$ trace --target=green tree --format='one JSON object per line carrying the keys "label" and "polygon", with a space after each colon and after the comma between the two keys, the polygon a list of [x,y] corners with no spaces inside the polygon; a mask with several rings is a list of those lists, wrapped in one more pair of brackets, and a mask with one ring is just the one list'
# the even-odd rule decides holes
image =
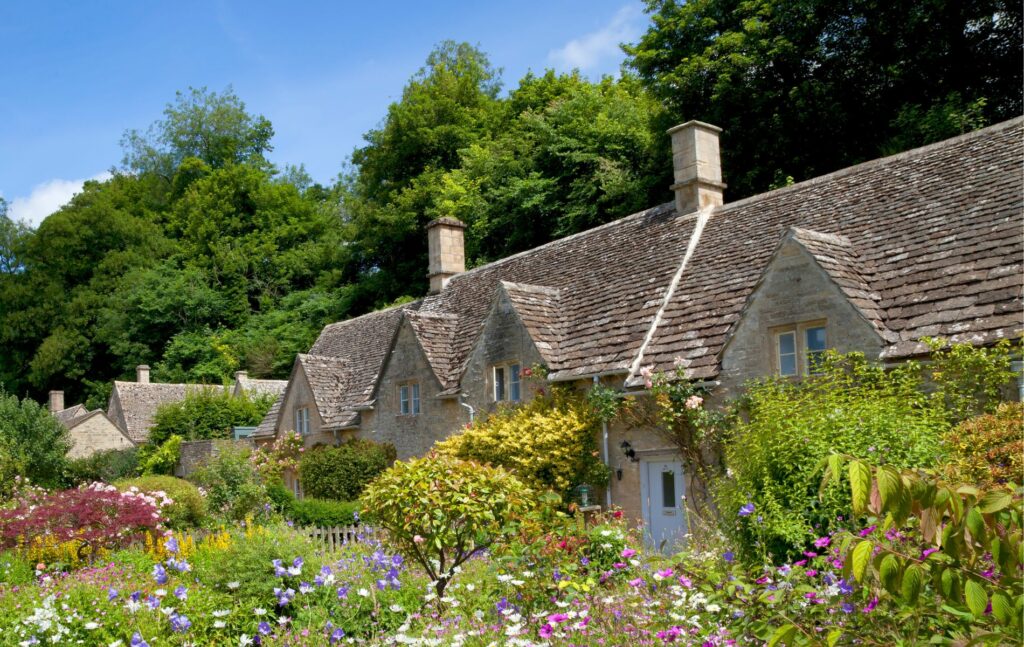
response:
{"label": "green tree", "polygon": [[68,430],[45,408],[28,398],[21,400],[0,390],[0,478],[0,489],[11,486],[14,476],[28,477],[35,484],[50,487],[60,486],[67,462],[66,455],[71,446]]}
{"label": "green tree", "polygon": [[231,438],[232,426],[255,426],[264,418],[273,401],[273,396],[258,396],[250,398],[246,393],[236,397],[225,389],[200,388],[189,392],[182,401],[163,405],[156,412],[153,426],[150,431],[149,442],[154,445],[161,444],[175,434],[185,440],[198,440]]}
{"label": "green tree", "polygon": [[1020,4],[999,0],[914,2],[743,0],[647,0],[652,24],[636,45],[627,46],[628,63],[667,106],[676,121],[699,119],[723,127],[723,167],[732,197],[743,197],[784,183],[788,176],[801,180],[907,147],[923,144],[1020,114],[1022,106],[1022,25]]}

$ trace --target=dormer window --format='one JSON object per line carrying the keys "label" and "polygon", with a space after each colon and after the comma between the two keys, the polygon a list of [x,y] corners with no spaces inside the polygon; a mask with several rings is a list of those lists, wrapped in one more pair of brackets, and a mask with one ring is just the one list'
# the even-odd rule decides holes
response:
{"label": "dormer window", "polygon": [[419,415],[421,411],[420,390],[419,384],[414,382],[399,385],[399,393],[400,415]]}
{"label": "dormer window", "polygon": [[519,363],[511,363],[495,366],[493,370],[494,401],[499,402],[504,401],[517,402],[521,401],[521,367]]}
{"label": "dormer window", "polygon": [[788,377],[817,374],[824,354],[828,348],[825,322],[818,321],[804,323],[778,328],[773,330],[775,370],[778,375]]}

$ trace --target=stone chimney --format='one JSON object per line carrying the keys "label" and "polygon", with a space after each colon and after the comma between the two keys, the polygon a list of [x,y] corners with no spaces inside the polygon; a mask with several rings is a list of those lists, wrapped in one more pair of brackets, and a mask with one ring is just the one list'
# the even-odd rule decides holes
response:
{"label": "stone chimney", "polygon": [[234,375],[235,383],[240,381],[248,378],[248,374],[246,370],[235,371]]}
{"label": "stone chimney", "polygon": [[457,219],[448,217],[442,217],[432,221],[426,226],[428,238],[430,293],[434,294],[439,293],[453,276],[465,271],[464,232],[466,225]]}
{"label": "stone chimney", "polygon": [[137,377],[136,382],[142,384],[150,384],[150,367],[147,365],[138,365],[136,369]]}
{"label": "stone chimney", "polygon": [[65,409],[64,402],[64,392],[61,390],[51,390],[49,393],[49,409],[51,413],[56,413],[64,409]]}
{"label": "stone chimney", "polygon": [[727,185],[722,182],[722,178],[719,147],[719,135],[721,128],[705,123],[692,120],[667,130],[671,138],[675,183],[670,187],[675,193],[677,211],[681,214],[690,213],[702,208],[723,205],[723,192]]}

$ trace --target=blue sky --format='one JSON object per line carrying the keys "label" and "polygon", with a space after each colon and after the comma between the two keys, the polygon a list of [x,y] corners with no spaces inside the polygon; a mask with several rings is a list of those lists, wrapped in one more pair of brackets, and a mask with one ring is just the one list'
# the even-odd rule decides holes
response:
{"label": "blue sky", "polygon": [[648,24],[641,0],[533,0],[469,2],[264,2],[229,0],[202,2],[55,2],[16,0],[0,4],[0,192],[11,205],[11,215],[34,225],[70,198],[86,178],[99,177],[122,160],[119,141],[126,128],[143,129],[158,118],[177,90],[202,86],[221,91],[230,84],[252,112],[267,116],[276,128],[272,160],[281,165],[303,163],[316,181],[332,181],[365,132],[377,125],[435,44],[448,38],[478,44],[502,70],[506,89],[529,71],[578,69],[592,78],[617,73],[624,58],[617,44],[635,40]]}

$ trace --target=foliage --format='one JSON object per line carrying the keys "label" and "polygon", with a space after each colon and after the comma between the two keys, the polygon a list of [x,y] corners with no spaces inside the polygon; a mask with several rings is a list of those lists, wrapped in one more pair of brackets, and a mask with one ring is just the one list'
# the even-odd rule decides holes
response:
{"label": "foliage", "polygon": [[191,480],[203,487],[206,492],[208,511],[229,521],[241,521],[251,517],[264,515],[270,508],[265,486],[256,470],[249,459],[250,451],[244,448],[235,446],[221,447],[218,453],[191,475]]}
{"label": "foliage", "polygon": [[180,452],[182,437],[178,435],[172,434],[163,441],[161,445],[149,444],[144,445],[138,450],[139,473],[143,475],[172,475],[180,457]]}
{"label": "foliage", "polygon": [[297,525],[315,527],[348,526],[358,522],[359,503],[354,501],[339,501],[310,498],[297,499],[282,483],[278,482],[267,486],[268,496],[273,503],[275,510]]}
{"label": "foliage", "polygon": [[183,400],[162,405],[157,409],[148,442],[159,445],[175,434],[185,440],[232,439],[232,427],[237,426],[254,426],[259,424],[273,403],[271,396],[265,395],[250,396],[246,393],[236,396],[227,389],[199,388],[187,392]]}
{"label": "foliage", "polygon": [[717,466],[708,458],[716,455],[723,427],[728,421],[728,415],[705,405],[707,390],[687,378],[685,368],[679,363],[674,372],[667,374],[654,374],[649,366],[640,370],[646,387],[650,389],[655,405],[658,422],[657,428],[674,444],[684,458],[687,470],[691,473],[705,476]]}
{"label": "foliage", "polygon": [[127,477],[135,475],[138,471],[139,457],[139,449],[134,447],[123,449],[113,449],[100,451],[86,457],[69,460],[65,473],[65,479],[74,485],[95,481],[109,483]]}
{"label": "foliage", "polygon": [[45,486],[56,486],[61,483],[67,462],[66,455],[71,445],[68,431],[46,408],[27,398],[20,400],[15,396],[6,394],[0,388],[0,498],[10,493],[6,491],[14,482],[14,476],[19,475]]}
{"label": "foliage", "polygon": [[387,531],[387,543],[419,564],[429,576],[439,598],[443,598],[445,589],[463,563],[505,539],[517,521],[529,510],[531,493],[519,480],[502,469],[478,464],[439,454],[432,453],[424,458],[396,463],[367,488],[360,501],[369,520]]}
{"label": "foliage", "polygon": [[206,501],[196,486],[184,480],[170,476],[151,475],[137,478],[121,480],[114,484],[122,491],[129,491],[137,490],[157,497],[170,499],[170,503],[165,504],[161,510],[170,528],[190,528],[202,526],[206,519]]}
{"label": "foliage", "polygon": [[1001,403],[994,413],[986,414],[963,421],[945,434],[943,441],[948,453],[942,470],[946,478],[954,482],[971,483],[984,487],[1000,484],[1020,482],[1024,476],[1024,405],[1018,402]]}
{"label": "foliage", "polygon": [[262,446],[255,449],[250,457],[264,482],[271,483],[281,479],[283,472],[287,470],[294,472],[299,469],[299,462],[305,449],[304,440],[299,433],[292,431],[279,434],[269,446]]}
{"label": "foliage", "polygon": [[123,547],[161,529],[163,507],[169,503],[165,497],[137,492],[119,492],[115,486],[95,483],[75,489],[51,492],[34,492],[16,500],[14,506],[0,510],[0,547],[7,548],[30,546],[38,540],[55,540],[62,543],[74,541],[93,548],[101,547],[106,548]]}
{"label": "foliage", "polygon": [[898,3],[758,0],[648,0],[649,27],[636,44],[626,46],[629,65],[652,92],[665,103],[675,123],[695,118],[723,127],[722,163],[732,196],[739,198],[785,184],[787,175],[799,181],[889,153],[945,138],[1021,114],[1021,8],[1004,0],[961,2]]}
{"label": "foliage", "polygon": [[358,498],[368,483],[391,465],[396,457],[396,449],[389,443],[380,444],[366,439],[350,439],[334,447],[321,446],[303,454],[299,467],[299,474],[304,493],[311,497],[344,501],[350,501]]}
{"label": "foliage", "polygon": [[939,399],[954,424],[983,413],[993,413],[1003,398],[1003,393],[1017,375],[1011,368],[1011,343],[1005,339],[990,347],[974,346],[970,344],[949,344],[945,339],[924,339],[932,351],[931,361],[928,367],[931,380],[935,385],[935,397]]}
{"label": "foliage", "polygon": [[499,465],[509,470],[530,487],[537,489],[551,489],[561,495],[568,495],[573,488],[584,483],[599,487],[607,482],[608,474],[596,446],[595,433],[600,422],[586,400],[555,388],[550,394],[539,395],[524,405],[499,410],[475,422],[458,435],[454,435],[436,445],[437,452],[464,459]]}
{"label": "foliage", "polygon": [[[925,641],[955,633],[990,644],[1013,642],[1021,636],[1021,610],[1024,606],[1024,584],[1022,580],[1024,503],[1019,486],[994,486],[986,491],[972,486],[952,486],[918,471],[897,469],[888,465],[875,466],[857,459],[846,461],[839,455],[830,456],[826,478],[837,479],[844,471],[848,474],[854,513],[871,515],[874,524],[858,536],[846,533],[839,549],[845,560],[844,575],[870,587],[875,597],[891,600],[902,615],[913,621],[911,638]],[[929,628],[940,621],[945,632],[929,637]]]}
{"label": "foliage", "polygon": [[[776,377],[752,384],[739,404],[744,414],[723,430],[722,440],[727,473],[714,481],[716,501],[726,522],[726,529],[748,556],[769,554],[779,558],[800,553],[812,538],[828,532],[848,511],[841,487],[834,483],[820,499],[817,495],[825,457],[837,452],[866,457],[898,467],[926,467],[934,464],[941,453],[941,435],[947,427],[945,411],[924,393],[920,368],[912,363],[889,370],[869,364],[861,354],[838,355],[830,354],[824,361],[820,374],[795,382]],[[746,505],[752,505],[756,514],[739,515]]]}

